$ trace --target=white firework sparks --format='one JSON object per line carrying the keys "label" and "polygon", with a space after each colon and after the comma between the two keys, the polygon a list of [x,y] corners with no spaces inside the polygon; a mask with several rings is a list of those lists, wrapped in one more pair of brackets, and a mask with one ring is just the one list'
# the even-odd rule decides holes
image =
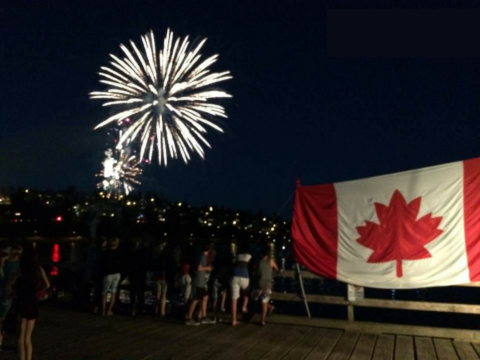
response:
{"label": "white firework sparks", "polygon": [[163,48],[157,53],[153,31],[142,36],[143,52],[130,40],[131,50],[122,44],[121,48],[126,57],[120,58],[111,54],[110,67],[101,67],[101,83],[108,85],[108,90],[90,93],[91,99],[107,99],[103,106],[113,106],[119,111],[99,124],[95,129],[114,122],[120,123],[128,117],[133,121],[120,139],[118,146],[139,139],[140,143],[140,160],[147,155],[150,162],[153,153],[157,147],[159,164],[167,166],[167,158],[177,158],[178,152],[186,164],[191,159],[190,152],[197,152],[203,159],[205,154],[202,146],[212,147],[204,137],[209,127],[223,133],[221,128],[211,120],[215,117],[227,118],[224,107],[210,102],[215,99],[232,97],[227,93],[210,86],[232,78],[229,71],[213,73],[208,68],[218,60],[218,54],[202,60],[199,52],[207,39],[192,47],[187,37],[174,39],[173,31],[167,30]]}
{"label": "white firework sparks", "polygon": [[134,185],[142,184],[136,178],[142,174],[142,170],[138,161],[134,155],[130,155],[123,149],[116,151],[117,159],[113,156],[113,151],[109,149],[105,152],[106,158],[103,164],[104,168],[97,176],[101,177],[104,179],[96,185],[97,187],[102,189],[107,192],[108,199],[113,194],[124,191],[127,196],[134,189]]}

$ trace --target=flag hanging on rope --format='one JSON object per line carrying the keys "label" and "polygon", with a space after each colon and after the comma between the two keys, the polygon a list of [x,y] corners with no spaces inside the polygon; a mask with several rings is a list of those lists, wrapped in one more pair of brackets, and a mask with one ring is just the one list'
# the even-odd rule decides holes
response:
{"label": "flag hanging on rope", "polygon": [[480,281],[480,158],[354,181],[313,186],[298,186],[295,195],[292,235],[296,261],[318,275],[361,286],[391,289],[404,289],[454,285]]}

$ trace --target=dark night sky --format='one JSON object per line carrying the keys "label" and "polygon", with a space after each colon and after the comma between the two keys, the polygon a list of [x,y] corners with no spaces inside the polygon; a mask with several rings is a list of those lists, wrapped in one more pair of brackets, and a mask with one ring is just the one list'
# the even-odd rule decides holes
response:
{"label": "dark night sky", "polygon": [[209,38],[203,54],[221,54],[215,70],[231,70],[235,79],[222,85],[235,98],[224,102],[230,118],[226,121],[226,135],[208,134],[214,149],[207,151],[206,162],[196,157],[187,167],[180,161],[165,169],[154,165],[146,168],[142,189],[160,191],[172,200],[186,200],[194,204],[214,204],[243,209],[263,209],[271,214],[291,195],[297,177],[305,184],[341,181],[406,170],[480,156],[480,59],[394,58],[328,58],[326,51],[326,7],[319,1],[213,1],[207,2],[174,0],[145,2],[28,1],[2,8],[0,27],[0,116],[0,186],[21,186],[61,189],[73,184],[81,190],[93,191],[105,147],[106,131],[92,129],[106,114],[100,104],[89,100],[88,92],[101,89],[96,72],[108,61],[108,53],[120,53],[119,44],[130,39],[137,41],[144,32],[153,29],[161,40],[168,26],[177,34]]}

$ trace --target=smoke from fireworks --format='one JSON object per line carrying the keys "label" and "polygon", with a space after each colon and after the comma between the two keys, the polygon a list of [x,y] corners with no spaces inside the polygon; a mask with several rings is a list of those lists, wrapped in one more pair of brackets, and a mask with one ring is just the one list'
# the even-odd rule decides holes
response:
{"label": "smoke from fireworks", "polygon": [[106,191],[108,198],[117,193],[124,191],[127,196],[134,188],[134,185],[142,184],[135,178],[142,174],[142,170],[140,167],[135,155],[130,155],[123,149],[116,151],[117,158],[114,157],[113,151],[110,149],[105,152],[106,157],[103,163],[104,168],[97,176],[104,178],[96,186]]}
{"label": "smoke from fireworks", "polygon": [[210,86],[232,78],[229,71],[213,73],[208,68],[218,60],[218,54],[202,60],[199,52],[207,39],[204,39],[194,47],[189,44],[188,37],[175,39],[171,31],[167,30],[163,48],[157,53],[153,31],[142,36],[143,52],[130,40],[131,50],[125,46],[120,45],[125,57],[121,58],[111,54],[110,67],[101,67],[100,82],[109,86],[108,90],[90,93],[91,99],[107,99],[103,106],[112,106],[118,111],[98,125],[96,129],[115,122],[120,123],[127,118],[132,119],[131,124],[120,139],[118,146],[139,139],[140,143],[140,159],[144,158],[147,152],[150,162],[156,147],[159,164],[167,165],[167,158],[177,158],[178,152],[186,164],[190,159],[190,152],[196,152],[204,159],[203,145],[211,147],[205,137],[208,127],[223,133],[221,128],[211,120],[215,117],[227,117],[223,107],[210,101],[215,99],[232,97],[227,93]]}

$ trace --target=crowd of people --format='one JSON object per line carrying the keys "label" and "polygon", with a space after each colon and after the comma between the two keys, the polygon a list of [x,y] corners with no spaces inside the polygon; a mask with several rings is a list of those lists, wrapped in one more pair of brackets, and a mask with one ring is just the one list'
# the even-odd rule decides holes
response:
{"label": "crowd of people", "polygon": [[[199,254],[195,254],[195,247],[188,246],[183,249],[170,247],[166,244],[153,245],[143,239],[137,238],[121,243],[117,237],[100,238],[88,247],[82,292],[82,303],[96,313],[106,316],[112,316],[121,285],[129,285],[131,314],[146,313],[145,293],[152,287],[155,295],[154,314],[161,317],[167,316],[167,300],[172,293],[180,294],[181,301],[181,313],[186,325],[193,326],[204,324],[215,324],[227,318],[219,313],[227,313],[227,305],[230,301],[231,325],[238,325],[237,310],[239,299],[242,313],[248,313],[249,299],[261,302],[261,325],[265,325],[267,315],[275,309],[270,303],[274,271],[280,271],[271,255],[269,246],[262,249],[261,255],[254,262],[246,245],[235,255],[218,256],[211,244],[202,244]],[[33,348],[31,338],[38,314],[38,301],[46,298],[50,283],[47,275],[39,263],[35,250],[31,248],[24,249],[19,245],[12,245],[8,251],[0,250],[0,352],[6,330],[6,319],[10,316],[18,325],[17,335],[19,356],[21,360],[32,360]],[[176,291],[168,291],[173,287]]]}
{"label": "crowd of people", "polygon": [[[154,313],[162,317],[166,316],[166,305],[170,287],[179,289],[183,300],[185,321],[186,325],[214,324],[221,321],[220,312],[226,312],[227,297],[229,293],[232,317],[231,324],[237,326],[237,302],[241,299],[241,311],[248,314],[248,303],[250,298],[261,301],[261,324],[265,325],[267,315],[275,309],[270,303],[270,298],[274,271],[279,271],[277,264],[271,256],[269,247],[265,247],[260,258],[252,263],[252,256],[248,251],[248,246],[241,249],[236,256],[219,256],[210,244],[203,244],[200,253],[195,257],[192,248],[177,251],[162,243],[152,247],[142,239],[133,239],[127,252],[125,246],[120,247],[118,238],[114,237],[100,240],[89,248],[85,284],[93,284],[93,312],[100,312],[105,316],[113,316],[113,310],[121,283],[129,283],[131,311],[132,315],[145,312],[145,294],[148,284],[154,284],[155,300]],[[212,316],[208,315],[210,309]]]}

